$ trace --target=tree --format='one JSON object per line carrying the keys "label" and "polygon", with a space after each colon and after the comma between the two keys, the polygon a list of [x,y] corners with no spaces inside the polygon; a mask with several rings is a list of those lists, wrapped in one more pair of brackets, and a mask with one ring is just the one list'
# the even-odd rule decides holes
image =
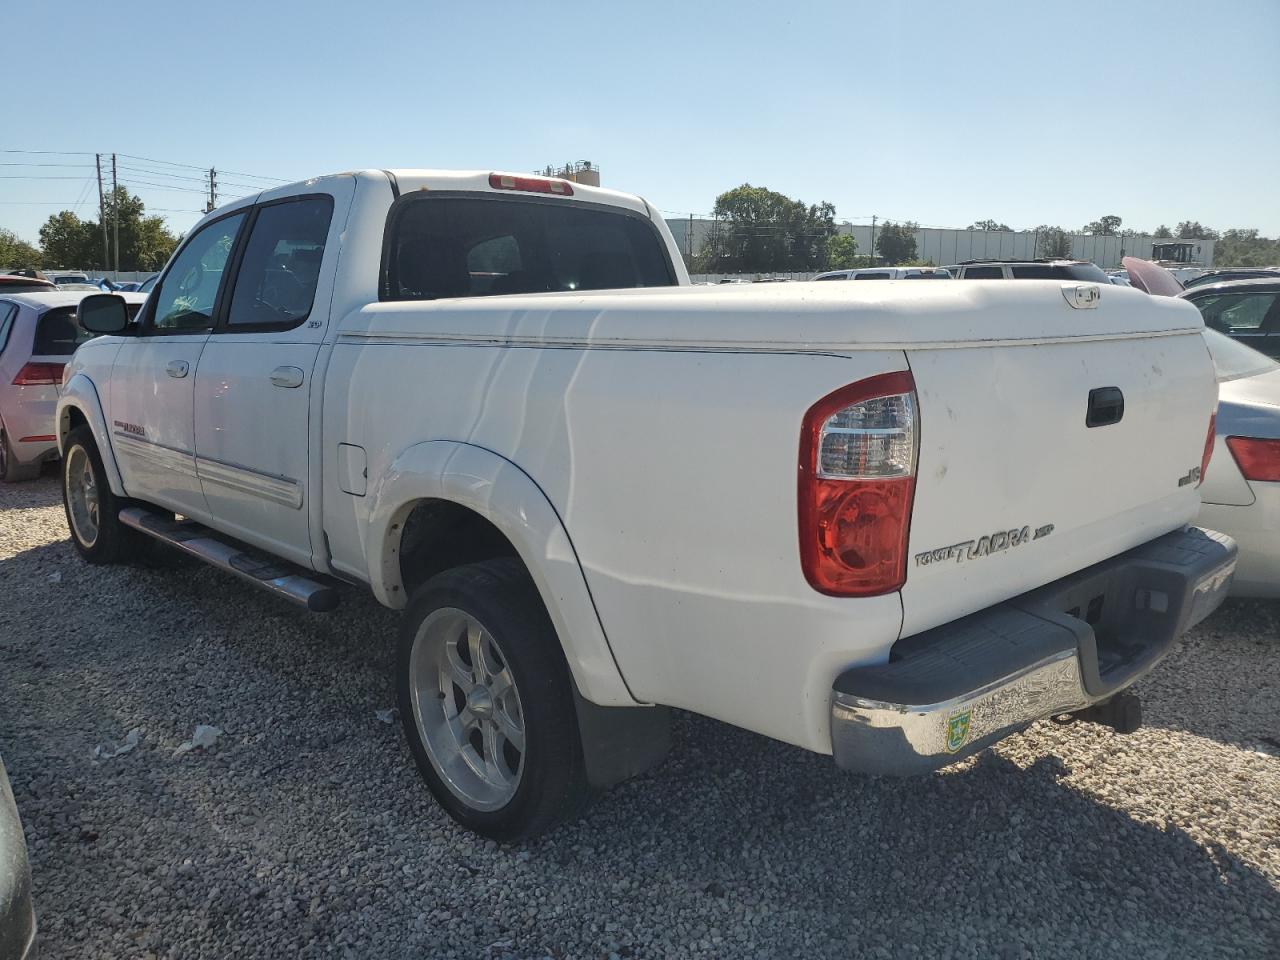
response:
{"label": "tree", "polygon": [[106,218],[108,229],[108,263],[103,263],[102,230],[99,222],[82,220],[72,212],[64,210],[50,217],[40,229],[40,238],[45,262],[51,265],[92,269],[108,269],[115,264],[115,238],[118,217],[119,265],[121,270],[136,271],[153,271],[162,267],[178,243],[178,236],[168,231],[161,216],[145,216],[145,207],[142,200],[121,186],[106,198]]}
{"label": "tree", "polygon": [[1070,235],[1061,227],[1048,225],[1040,225],[1036,230],[1036,256],[1060,259],[1070,258],[1072,251],[1072,243]]}
{"label": "tree", "polygon": [[38,232],[43,253],[43,262],[49,266],[76,267],[100,266],[102,260],[98,223],[81,220],[73,211],[65,210],[50,216]]}
{"label": "tree", "polygon": [[876,249],[886,264],[893,265],[917,259],[917,251],[915,234],[919,227],[917,223],[908,221],[900,224],[885,223],[876,239]]}
{"label": "tree", "polygon": [[13,269],[38,267],[42,261],[40,249],[22,239],[8,229],[0,228],[0,269],[6,268]]}
{"label": "tree", "polygon": [[1170,229],[1167,225],[1161,224],[1152,232],[1152,237],[1156,239],[1172,238],[1173,235]]}
{"label": "tree", "polygon": [[709,232],[706,248],[698,264],[706,272],[757,272],[802,271],[824,268],[827,262],[829,238],[835,234],[834,207],[829,203],[809,205],[764,188],[744,184],[719,196],[714,207],[715,220]]}
{"label": "tree", "polygon": [[1010,231],[1013,229],[1006,224],[998,222],[992,219],[987,219],[974,222],[968,229],[972,230],[989,231]]}
{"label": "tree", "polygon": [[858,266],[865,259],[857,255],[858,244],[852,235],[837,235],[829,238],[827,242],[827,269],[850,269]]}
{"label": "tree", "polygon": [[1280,264],[1280,241],[1260,236],[1257,228],[1232,228],[1223,232],[1216,245],[1214,254],[1215,266],[1228,267],[1249,267],[1272,266]]}
{"label": "tree", "polygon": [[1086,224],[1082,229],[1082,233],[1098,236],[1110,236],[1116,234],[1122,223],[1122,217],[1115,215],[1104,215],[1100,219]]}
{"label": "tree", "polygon": [[1204,226],[1198,221],[1183,221],[1178,224],[1175,235],[1177,239],[1218,239],[1220,235],[1216,230]]}

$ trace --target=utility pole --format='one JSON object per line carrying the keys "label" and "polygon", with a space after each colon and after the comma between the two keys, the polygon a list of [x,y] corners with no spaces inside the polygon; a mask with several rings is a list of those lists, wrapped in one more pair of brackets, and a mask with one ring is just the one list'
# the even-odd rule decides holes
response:
{"label": "utility pole", "polygon": [[217,207],[217,188],[216,169],[211,167],[208,174],[209,178],[209,198],[206,205],[206,213],[212,212]]}
{"label": "utility pole", "polygon": [[686,239],[687,255],[687,261],[691,266],[693,257],[693,241],[694,219],[693,213],[689,213],[688,230]]}
{"label": "utility pole", "polygon": [[120,267],[119,228],[119,205],[118,186],[116,172],[116,154],[112,154],[113,214],[114,240],[114,271],[118,279]]}
{"label": "utility pole", "polygon": [[873,215],[871,219],[871,235],[870,254],[872,261],[872,266],[876,265],[875,242],[875,233],[877,216]]}
{"label": "utility pole", "polygon": [[100,220],[103,242],[103,271],[108,266],[108,245],[107,226],[105,212],[105,204],[102,179],[101,154],[95,154],[95,161],[97,172],[99,198]]}

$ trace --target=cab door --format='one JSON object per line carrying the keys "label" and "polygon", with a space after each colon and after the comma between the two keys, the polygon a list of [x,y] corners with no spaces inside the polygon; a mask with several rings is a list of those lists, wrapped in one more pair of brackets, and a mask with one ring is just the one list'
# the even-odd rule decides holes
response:
{"label": "cab door", "polygon": [[340,233],[355,188],[353,179],[331,181],[328,188],[305,195],[280,198],[256,205],[237,261],[227,305],[202,351],[195,374],[194,402],[196,469],[215,526],[237,538],[309,567],[313,564],[309,512],[313,491],[309,477],[310,435],[320,425],[311,413],[321,402],[313,381],[319,349],[326,331]]}
{"label": "cab door", "polygon": [[224,293],[226,269],[247,216],[243,209],[212,221],[193,233],[165,271],[139,318],[140,334],[125,338],[116,355],[110,379],[108,406],[112,445],[128,496],[154,503],[195,519],[207,519],[209,512],[195,466],[193,405],[195,372]]}

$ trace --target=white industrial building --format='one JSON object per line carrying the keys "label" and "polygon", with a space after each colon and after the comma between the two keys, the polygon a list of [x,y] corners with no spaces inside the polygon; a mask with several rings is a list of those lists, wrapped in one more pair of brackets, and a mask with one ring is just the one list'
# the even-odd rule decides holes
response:
{"label": "white industrial building", "polygon": [[[1044,255],[1041,235],[1034,231],[991,231],[921,228],[916,231],[917,259],[942,266],[970,259],[1033,259]],[[1121,237],[1069,234],[1071,241],[1071,258],[1090,261],[1105,269],[1120,268],[1122,256],[1132,256],[1144,259],[1161,259],[1165,257],[1207,268],[1213,265],[1214,240],[1204,239],[1181,241],[1161,240],[1146,236]],[[666,221],[687,260],[701,251],[716,220],[695,218],[673,218]],[[855,237],[860,255],[872,255],[872,226],[837,223],[837,233]],[[1159,250],[1160,256],[1153,256],[1153,244],[1183,248],[1174,257],[1169,249]]]}

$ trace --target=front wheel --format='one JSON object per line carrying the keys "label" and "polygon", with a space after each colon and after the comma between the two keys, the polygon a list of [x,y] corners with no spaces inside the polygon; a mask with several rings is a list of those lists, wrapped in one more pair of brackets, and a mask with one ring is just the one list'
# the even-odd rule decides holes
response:
{"label": "front wheel", "polygon": [[136,559],[143,551],[142,535],[121,523],[118,517],[119,510],[127,504],[111,491],[92,433],[87,426],[80,426],[70,432],[67,438],[62,466],[62,483],[64,506],[73,544],[80,555],[92,564],[110,564]]}
{"label": "front wheel", "polygon": [[531,837],[576,814],[589,798],[571,680],[559,641],[530,577],[516,559],[499,559],[456,568],[437,575],[416,591],[404,618],[399,645],[397,687],[403,727],[420,772],[438,802],[460,824],[487,837],[505,842]]}

